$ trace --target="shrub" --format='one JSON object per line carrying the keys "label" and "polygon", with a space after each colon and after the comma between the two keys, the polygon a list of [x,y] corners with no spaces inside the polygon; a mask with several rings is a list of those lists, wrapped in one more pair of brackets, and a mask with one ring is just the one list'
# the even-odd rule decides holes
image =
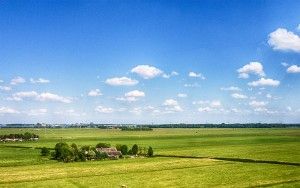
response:
{"label": "shrub", "polygon": [[48,148],[44,147],[41,149],[41,155],[44,156],[49,156],[50,152],[50,150]]}
{"label": "shrub", "polygon": [[128,151],[128,146],[126,145],[122,145],[120,149],[120,150],[122,154],[123,155],[127,155]]}
{"label": "shrub", "polygon": [[131,150],[132,150],[132,154],[135,155],[137,155],[138,151],[138,145],[136,144],[134,144]]}
{"label": "shrub", "polygon": [[98,143],[96,146],[96,148],[107,148],[111,147],[111,145],[106,143]]}
{"label": "shrub", "polygon": [[153,157],[153,151],[152,147],[149,147],[148,150],[147,154],[149,158],[150,157]]}

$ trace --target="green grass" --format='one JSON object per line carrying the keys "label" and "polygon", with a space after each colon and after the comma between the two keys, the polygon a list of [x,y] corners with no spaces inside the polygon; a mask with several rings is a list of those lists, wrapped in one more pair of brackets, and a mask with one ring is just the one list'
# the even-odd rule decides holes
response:
{"label": "green grass", "polygon": [[193,156],[206,157],[225,157],[300,163],[300,129],[156,129],[152,131],[127,131],[92,129],[40,129],[0,129],[0,134],[18,133],[29,131],[40,135],[40,141],[33,142],[0,143],[0,187],[54,187],[100,187],[119,187],[124,184],[129,187],[249,187],[261,186],[274,187],[300,187],[300,166],[256,163],[246,163],[208,159],[166,158],[157,157],[153,158],[127,159],[108,161],[97,161],[74,163],[61,163],[39,156],[40,149],[33,149],[43,146],[53,148],[57,142],[62,141],[69,143],[75,143],[81,146],[86,145],[95,145],[99,142],[107,142],[113,145],[121,143],[131,145],[136,144],[147,147],[152,146],[156,154]]}

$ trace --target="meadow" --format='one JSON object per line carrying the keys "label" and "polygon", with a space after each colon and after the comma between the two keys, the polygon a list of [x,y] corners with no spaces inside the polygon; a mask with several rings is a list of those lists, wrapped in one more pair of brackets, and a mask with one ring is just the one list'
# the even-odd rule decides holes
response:
{"label": "meadow", "polygon": [[[300,187],[300,129],[239,129],[235,128],[219,129],[198,128],[200,129],[155,129],[151,131],[125,131],[105,129],[0,129],[0,134],[32,132],[41,136],[39,141],[0,143],[0,187],[119,187],[123,185],[130,187]],[[111,145],[124,144],[131,146],[135,144],[146,147],[152,146],[157,157],[83,162],[63,163],[40,156],[40,147],[46,147],[53,148],[56,143],[61,141],[80,145],[95,145],[100,142],[110,143]],[[284,162],[287,164],[277,164],[273,162]],[[259,163],[254,161],[269,161],[270,163],[265,162]],[[255,162],[248,162],[242,159],[248,159]]]}

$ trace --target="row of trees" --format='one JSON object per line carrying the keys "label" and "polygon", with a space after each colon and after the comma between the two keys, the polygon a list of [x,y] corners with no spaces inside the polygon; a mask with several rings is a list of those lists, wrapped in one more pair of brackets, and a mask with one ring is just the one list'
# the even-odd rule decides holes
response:
{"label": "row of trees", "polygon": [[144,127],[138,126],[140,127],[134,127],[128,126],[126,127],[121,127],[121,130],[124,131],[152,131],[153,129],[149,127]]}
{"label": "row of trees", "polygon": [[[76,144],[72,143],[74,144],[68,145],[68,144],[64,142],[60,142],[55,145],[54,151],[50,153],[50,150],[44,146],[41,150],[41,155],[44,156],[49,156],[51,153],[51,157],[56,160],[66,162],[72,162],[92,160],[101,160],[109,158],[108,154],[105,152],[97,150],[97,148],[111,148],[110,144],[104,143],[99,143],[95,146],[97,147],[87,146],[83,146],[79,148]],[[139,145],[135,144],[129,149],[128,145],[123,145],[119,144],[116,146],[116,150],[121,152],[123,154],[119,157],[124,157],[127,155],[132,155],[137,156],[139,155],[151,157],[153,156],[153,150],[151,146],[147,149],[144,147],[139,147],[137,146]]]}
{"label": "row of trees", "polygon": [[25,141],[30,140],[38,139],[39,137],[39,136],[33,133],[26,132],[23,134],[14,134],[0,135],[0,140],[4,141],[8,139],[12,139],[25,140]]}

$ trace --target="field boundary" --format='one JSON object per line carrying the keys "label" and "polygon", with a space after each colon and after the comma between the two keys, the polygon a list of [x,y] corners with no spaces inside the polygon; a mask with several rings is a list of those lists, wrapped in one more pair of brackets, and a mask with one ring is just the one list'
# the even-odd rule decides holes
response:
{"label": "field boundary", "polygon": [[219,157],[205,157],[191,156],[173,155],[165,155],[157,154],[159,155],[155,155],[155,157],[162,157],[179,158],[183,158],[200,159],[211,159],[225,161],[237,162],[248,163],[255,163],[272,164],[286,165],[295,166],[300,166],[300,163],[290,162],[279,161],[259,160],[253,159],[241,158],[237,158]]}

